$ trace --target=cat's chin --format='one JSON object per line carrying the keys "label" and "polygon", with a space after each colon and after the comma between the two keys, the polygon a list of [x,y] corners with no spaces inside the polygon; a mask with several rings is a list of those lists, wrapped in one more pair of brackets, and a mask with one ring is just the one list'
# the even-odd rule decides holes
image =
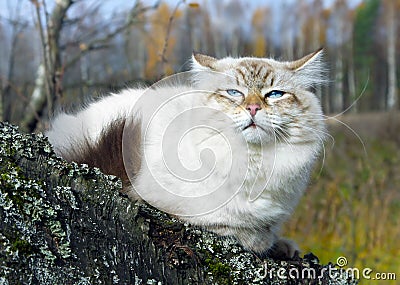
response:
{"label": "cat's chin", "polygon": [[242,133],[247,143],[259,145],[271,143],[273,143],[275,140],[272,132],[268,132],[260,127],[255,125],[252,125],[242,130]]}

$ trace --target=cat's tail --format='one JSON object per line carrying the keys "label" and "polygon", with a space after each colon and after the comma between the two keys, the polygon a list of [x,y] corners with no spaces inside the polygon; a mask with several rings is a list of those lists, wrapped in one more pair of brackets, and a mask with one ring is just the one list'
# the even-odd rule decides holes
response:
{"label": "cat's tail", "polygon": [[78,163],[85,163],[92,167],[97,167],[101,169],[103,173],[114,175],[122,179],[122,180],[125,189],[130,185],[129,177],[133,178],[138,172],[140,168],[141,158],[141,122],[137,120],[123,116],[114,119],[103,126],[96,136],[91,135],[89,130],[84,128],[84,122],[75,115],[61,114],[53,121],[51,130],[46,134],[56,153],[68,161],[74,161]]}

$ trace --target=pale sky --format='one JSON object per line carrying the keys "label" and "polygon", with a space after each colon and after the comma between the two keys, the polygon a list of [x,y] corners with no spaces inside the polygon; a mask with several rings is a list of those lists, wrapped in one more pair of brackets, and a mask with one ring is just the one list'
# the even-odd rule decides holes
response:
{"label": "pale sky", "polygon": [[[19,11],[16,11],[17,3],[20,2],[20,12],[22,17],[26,19],[31,19],[35,17],[35,12],[33,4],[29,1],[25,0],[0,0],[0,17],[5,18],[10,18],[10,15],[14,15]],[[120,11],[131,7],[134,1],[130,0],[102,0],[102,10],[106,16],[106,14],[110,15],[114,12]],[[297,0],[258,0],[244,1],[241,2],[248,4],[250,7],[254,8],[261,5],[264,6],[278,7],[280,5],[284,3],[292,3]],[[347,0],[351,8],[361,2],[361,0]],[[47,5],[48,10],[52,10],[51,9],[55,2],[55,0],[45,0]],[[325,7],[330,7],[335,0],[323,0]],[[147,5],[151,5],[158,1],[154,0],[144,0],[143,3]],[[89,5],[93,5],[100,2],[97,0],[85,0],[85,2],[94,4],[87,4]],[[166,0],[171,6],[176,4],[178,0]],[[198,2],[201,4],[204,0],[191,1],[187,0],[187,2]],[[220,0],[226,2],[232,1],[230,0]],[[210,3],[210,0],[207,1]]]}

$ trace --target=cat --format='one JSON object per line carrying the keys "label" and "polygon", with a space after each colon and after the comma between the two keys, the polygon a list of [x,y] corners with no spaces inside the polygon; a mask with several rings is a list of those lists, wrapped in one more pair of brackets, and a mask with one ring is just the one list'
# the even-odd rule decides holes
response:
{"label": "cat", "polygon": [[125,193],[133,199],[146,202],[185,221],[224,236],[233,236],[247,249],[259,255],[287,259],[293,258],[299,250],[294,241],[279,237],[280,227],[290,216],[307,186],[312,168],[322,151],[325,135],[325,128],[320,101],[312,91],[313,85],[325,83],[321,49],[297,60],[283,62],[272,59],[247,57],[237,58],[228,57],[220,59],[198,53],[193,55],[191,70],[167,78],[148,88],[127,89],[90,104],[75,114],[62,113],[54,118],[47,135],[57,154],[68,160],[95,166],[122,179]]}

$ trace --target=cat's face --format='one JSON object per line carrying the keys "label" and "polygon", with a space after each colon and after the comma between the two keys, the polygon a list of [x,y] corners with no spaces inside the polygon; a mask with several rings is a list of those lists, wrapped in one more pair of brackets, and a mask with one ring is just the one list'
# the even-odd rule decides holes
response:
{"label": "cat's face", "polygon": [[291,62],[279,62],[271,59],[253,58],[226,58],[218,60],[208,56],[197,54],[193,56],[193,68],[195,83],[199,88],[209,90],[210,94],[207,99],[208,104],[226,113],[232,120],[237,131],[242,133],[247,142],[255,144],[276,143],[294,144],[321,140],[324,127],[320,103],[314,94],[308,90],[312,85],[321,83],[323,71],[320,62],[321,51],[318,51],[299,60]]}

